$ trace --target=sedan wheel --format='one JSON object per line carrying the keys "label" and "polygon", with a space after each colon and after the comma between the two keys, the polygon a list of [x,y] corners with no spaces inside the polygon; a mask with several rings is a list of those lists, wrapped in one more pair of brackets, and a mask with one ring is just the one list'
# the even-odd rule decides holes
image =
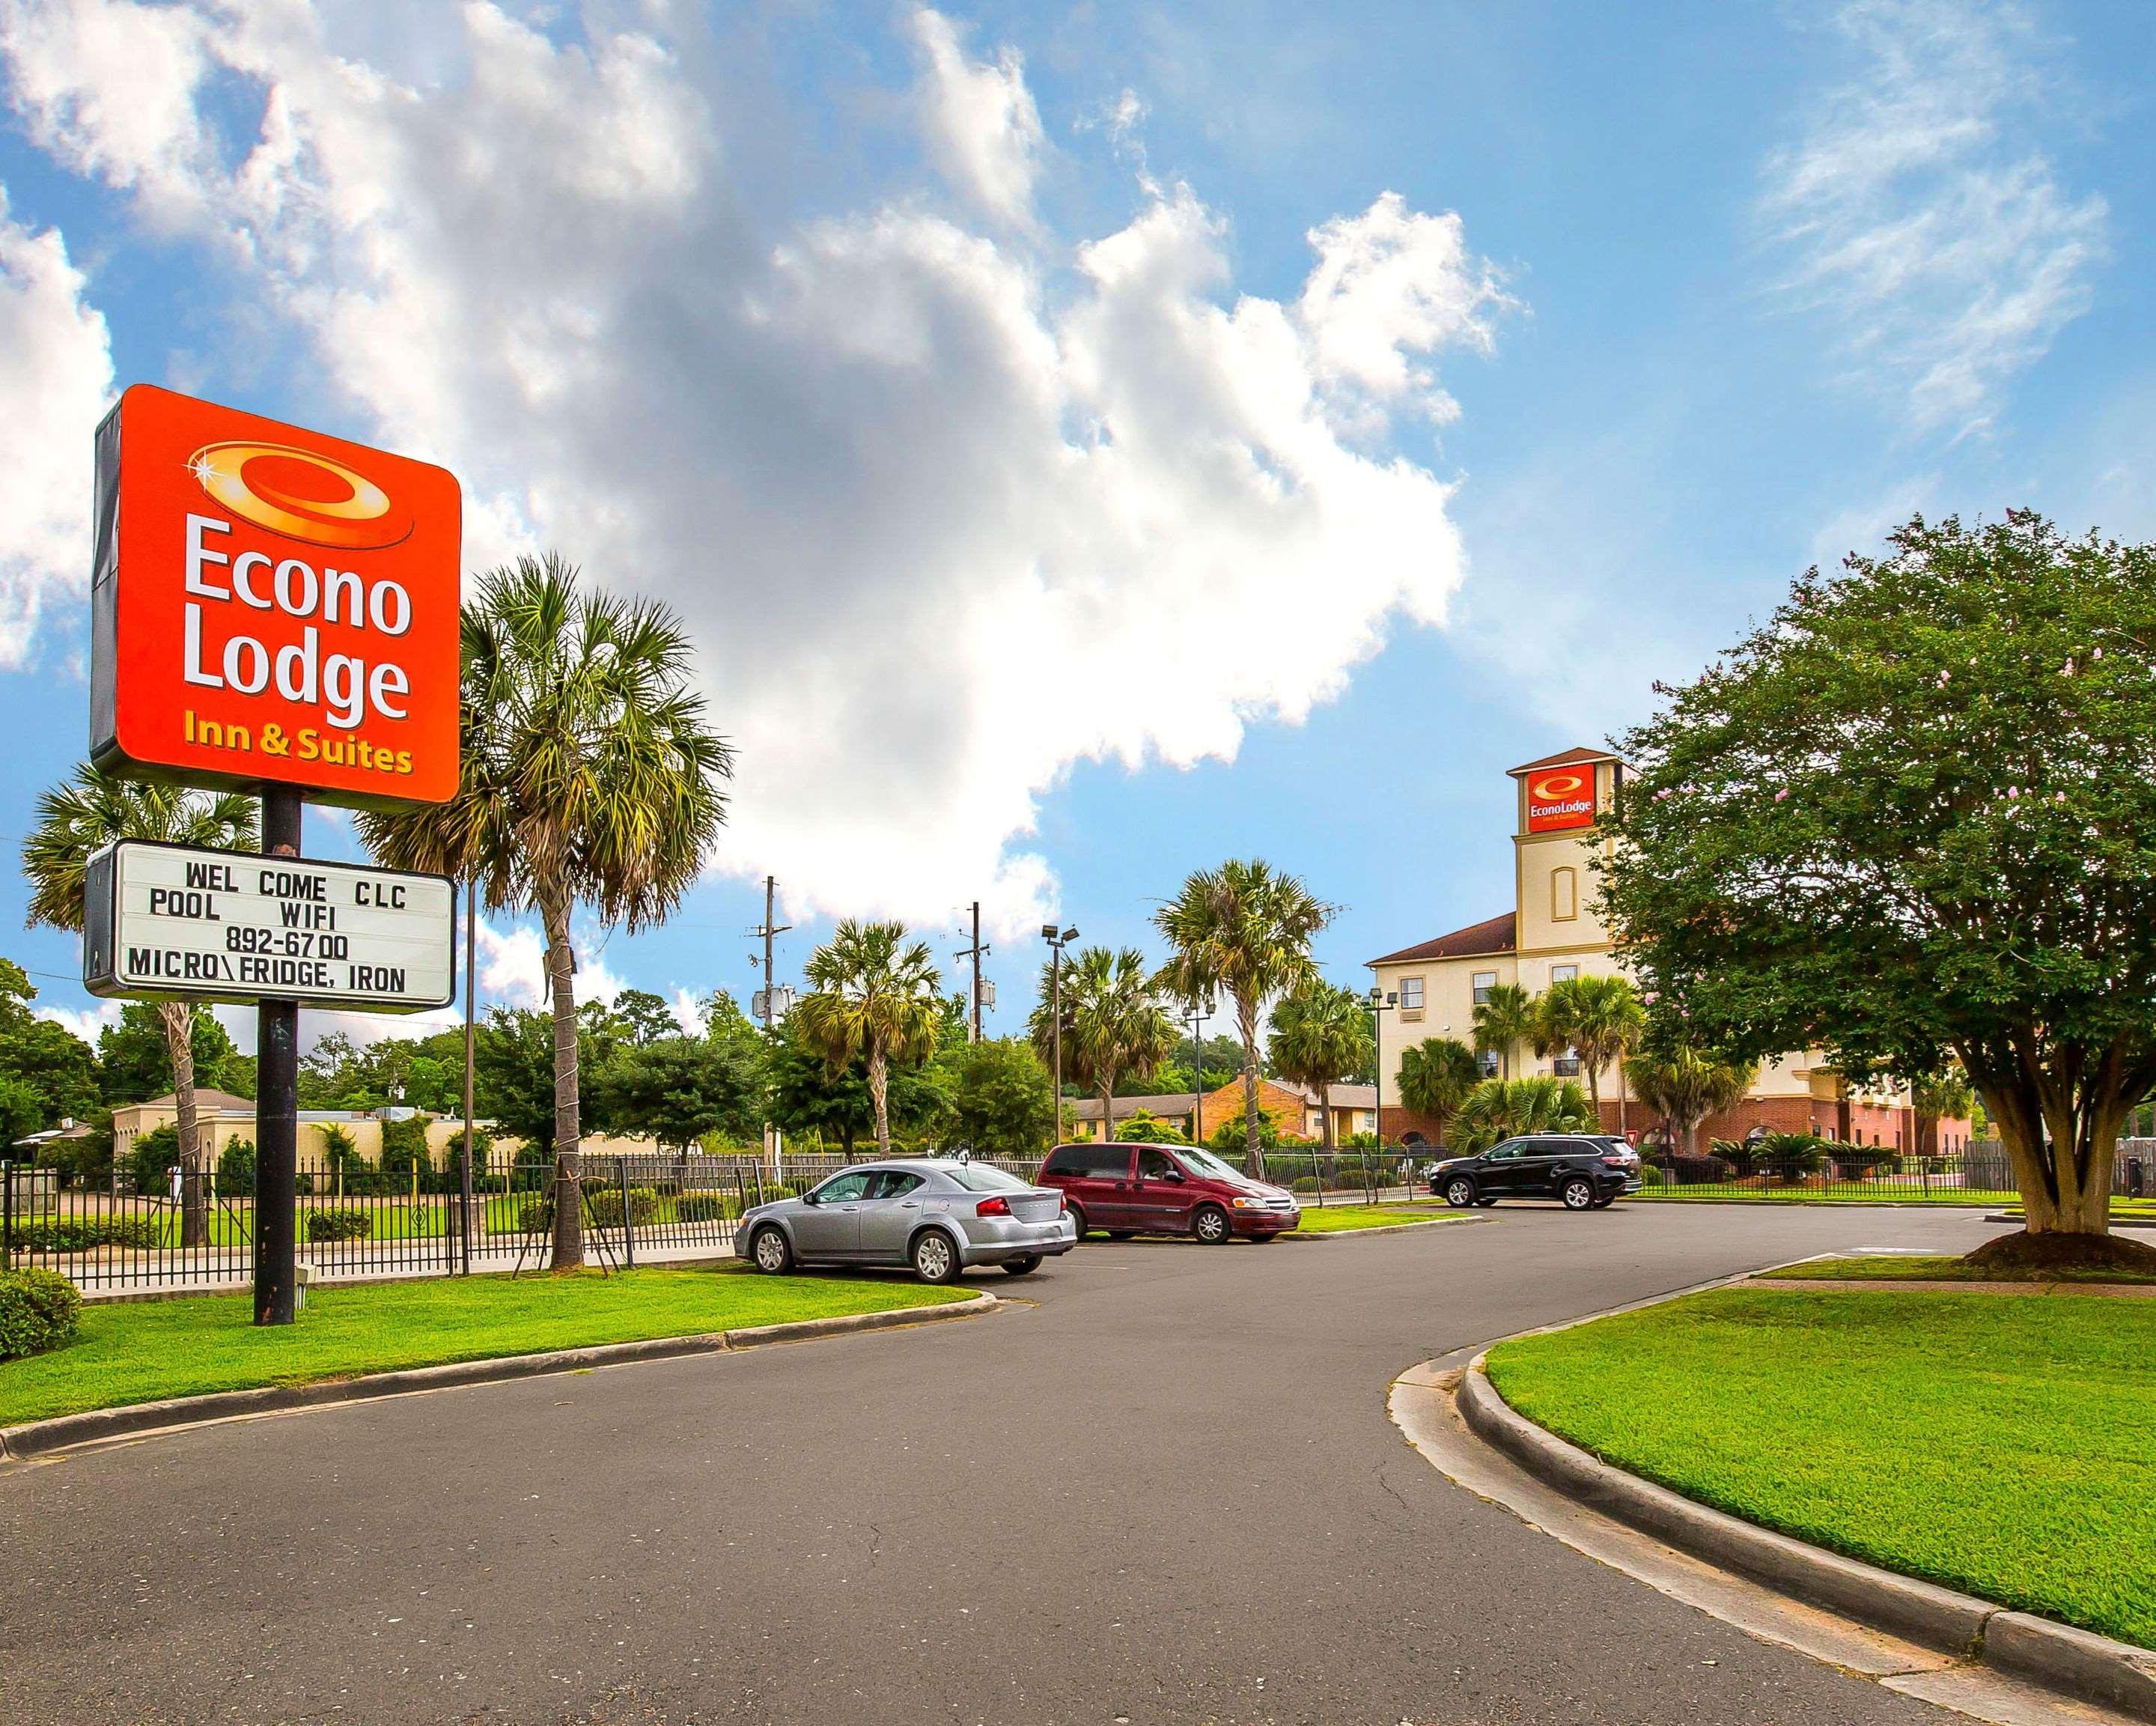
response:
{"label": "sedan wheel", "polygon": [[1193,1233],[1198,1241],[1205,1244],[1224,1244],[1230,1237],[1230,1223],[1226,1213],[1219,1207],[1209,1205],[1199,1208],[1194,1219]]}
{"label": "sedan wheel", "polygon": [[957,1279],[961,1267],[957,1249],[950,1236],[938,1230],[931,1229],[917,1237],[911,1251],[911,1262],[920,1280],[931,1284],[947,1284]]}
{"label": "sedan wheel", "polygon": [[757,1232],[752,1243],[752,1257],[757,1269],[766,1274],[781,1274],[793,1268],[793,1254],[783,1230],[775,1226],[767,1226]]}
{"label": "sedan wheel", "polygon": [[1029,1274],[1038,1268],[1041,1261],[1039,1256],[1027,1256],[1004,1261],[1001,1267],[1006,1274],[1014,1277],[1021,1277]]}
{"label": "sedan wheel", "polygon": [[1445,1186],[1444,1195],[1448,1205],[1455,1208],[1467,1208],[1476,1202],[1476,1189],[1471,1180],[1462,1175],[1450,1179]]}
{"label": "sedan wheel", "polygon": [[1584,1178],[1574,1177],[1565,1181],[1561,1187],[1559,1195],[1565,1207],[1574,1211],[1584,1211],[1595,1207],[1596,1194],[1593,1184]]}

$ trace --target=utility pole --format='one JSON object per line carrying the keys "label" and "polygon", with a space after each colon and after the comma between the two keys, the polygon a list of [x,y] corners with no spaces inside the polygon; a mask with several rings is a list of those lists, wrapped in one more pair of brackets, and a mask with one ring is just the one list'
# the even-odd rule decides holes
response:
{"label": "utility pole", "polygon": [[970,1003],[969,1041],[977,1045],[983,1037],[982,1015],[983,1004],[983,984],[981,972],[981,959],[992,949],[981,941],[979,902],[973,902],[971,907],[972,928],[972,945],[953,955],[957,958],[972,960],[972,986]]}
{"label": "utility pole", "polygon": [[[767,1043],[775,1040],[775,1020],[788,1002],[782,1002],[774,973],[774,943],[776,934],[790,931],[791,927],[775,924],[775,876],[767,876],[765,913],[762,922],[750,932],[762,939],[763,945],[762,965],[763,985],[751,1004],[762,1009],[755,1015],[762,1020]],[[776,1174],[778,1167],[778,1148],[773,1126],[768,1120],[764,1124],[766,1152]]]}
{"label": "utility pole", "polygon": [[[1063,1070],[1061,1050],[1062,1018],[1060,1008],[1060,968],[1065,948],[1078,938],[1079,932],[1074,926],[1059,930],[1055,924],[1042,925],[1042,935],[1053,953],[1051,1015],[1053,1029],[1054,1081],[1056,1109],[1056,1143],[1064,1142]],[[1105,1117],[1102,1123],[1102,1138],[1112,1139],[1111,1122]]]}
{"label": "utility pole", "polygon": [[1193,1071],[1194,1107],[1192,1117],[1191,1143],[1203,1146],[1202,1107],[1204,1095],[1203,1060],[1202,1029],[1214,1011],[1214,1003],[1210,999],[1193,999],[1188,1004],[1194,1056]]}

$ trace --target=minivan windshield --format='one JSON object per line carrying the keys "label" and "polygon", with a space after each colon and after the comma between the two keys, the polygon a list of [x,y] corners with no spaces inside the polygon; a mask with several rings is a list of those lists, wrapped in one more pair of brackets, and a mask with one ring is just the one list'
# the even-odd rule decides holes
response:
{"label": "minivan windshield", "polygon": [[1243,1178],[1238,1171],[1208,1151],[1194,1147],[1177,1147],[1174,1154],[1191,1173],[1209,1179],[1235,1180]]}

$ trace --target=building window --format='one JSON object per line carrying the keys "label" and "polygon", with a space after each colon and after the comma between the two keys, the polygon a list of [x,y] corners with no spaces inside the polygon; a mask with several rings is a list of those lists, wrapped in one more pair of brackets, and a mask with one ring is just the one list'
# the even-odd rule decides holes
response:
{"label": "building window", "polygon": [[1424,1004],[1424,978],[1410,977],[1401,979],[1399,1004],[1404,1022],[1417,1021],[1422,1017]]}
{"label": "building window", "polygon": [[1576,1049],[1568,1048],[1554,1057],[1553,1063],[1553,1073],[1559,1078],[1578,1078],[1581,1071],[1580,1058]]}
{"label": "building window", "polygon": [[1559,922],[1576,920],[1578,914],[1577,871],[1567,866],[1553,870],[1551,879],[1552,920]]}
{"label": "building window", "polygon": [[1550,974],[1550,980],[1553,984],[1577,980],[1579,972],[1578,964],[1553,965]]}
{"label": "building window", "polygon": [[1479,972],[1472,974],[1472,999],[1475,1005],[1486,1004],[1497,980],[1497,973],[1494,972]]}
{"label": "building window", "polygon": [[1482,1076],[1486,1079],[1496,1078],[1500,1070],[1501,1053],[1494,1049],[1482,1052],[1478,1058]]}

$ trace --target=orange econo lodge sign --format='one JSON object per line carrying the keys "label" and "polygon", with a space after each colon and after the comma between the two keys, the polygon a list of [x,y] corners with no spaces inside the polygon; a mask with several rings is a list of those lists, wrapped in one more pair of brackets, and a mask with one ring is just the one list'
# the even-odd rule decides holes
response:
{"label": "orange econo lodge sign", "polygon": [[1539,771],[1526,777],[1527,830],[1530,834],[1591,826],[1595,819],[1595,766],[1589,762]]}
{"label": "orange econo lodge sign", "polygon": [[141,384],[128,389],[97,432],[91,758],[109,771],[242,789],[273,783],[301,787],[322,801],[360,804],[448,799],[458,784],[461,495],[454,477],[439,467]]}

